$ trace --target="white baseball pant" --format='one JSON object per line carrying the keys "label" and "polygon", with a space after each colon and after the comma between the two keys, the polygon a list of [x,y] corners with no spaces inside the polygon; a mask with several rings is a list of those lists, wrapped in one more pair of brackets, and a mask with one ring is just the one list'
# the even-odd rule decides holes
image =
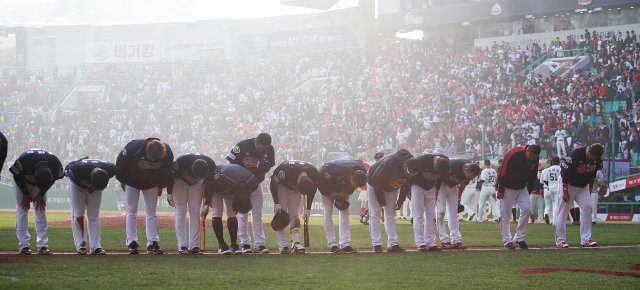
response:
{"label": "white baseball pant", "polygon": [[[254,243],[254,247],[264,246],[265,242],[265,238],[263,222],[262,211],[264,206],[263,201],[264,199],[261,184],[251,193],[250,198],[252,206],[251,210],[252,228]],[[238,220],[238,235],[241,245],[251,245],[251,237],[249,234],[248,213],[243,214],[239,212],[236,216]]]}
{"label": "white baseball pant", "polygon": [[558,190],[556,189],[545,189],[544,192],[544,214],[549,216],[550,222],[550,223],[554,224],[555,222],[555,217],[557,213],[557,194]]}
{"label": "white baseball pant", "polygon": [[536,206],[537,214],[537,219],[539,223],[543,223],[544,205],[544,198],[542,195],[533,193],[529,195],[530,200],[530,204],[532,209]]}
{"label": "white baseball pant", "polygon": [[417,247],[423,246],[432,247],[436,245],[435,225],[436,195],[436,191],[435,187],[427,190],[417,185],[411,185],[411,193],[413,220],[413,227],[415,243]]}
{"label": "white baseball pant", "polygon": [[[300,209],[302,202],[302,194],[297,191],[292,190],[278,183],[278,199],[281,209],[288,213],[290,219],[289,228],[291,232],[295,230],[299,231],[301,229],[298,227],[294,227],[294,220],[299,219],[299,215]],[[286,236],[283,230],[276,231],[276,237],[278,241],[279,250],[282,250],[283,248],[288,246],[288,241]],[[294,233],[291,233],[292,239],[294,239],[294,242],[300,242],[295,240]],[[299,234],[297,238],[299,239]]]}
{"label": "white baseball pant", "polygon": [[[459,225],[457,209],[458,201],[456,186],[451,187],[448,185],[443,183],[440,187],[437,196],[437,228],[439,233],[440,241],[443,243],[451,243],[453,244],[462,242],[462,238],[459,229]],[[447,230],[444,222],[445,212],[447,213],[448,226],[450,234],[447,233]]]}
{"label": "white baseball pant", "polygon": [[[174,210],[175,214],[175,226],[178,250],[179,248],[186,247],[190,250],[195,247],[199,247],[200,231],[200,208],[203,196],[202,192],[203,188],[203,182],[200,181],[190,185],[185,182],[180,178],[174,179],[173,193],[172,193],[175,206]],[[189,238],[188,243],[186,237],[186,221],[187,211],[189,215]]]}
{"label": "white baseball pant", "polygon": [[336,239],[334,230],[333,215],[333,211],[334,207],[333,202],[335,200],[324,195],[321,195],[321,199],[324,209],[324,229],[328,247],[338,246],[341,248],[343,248],[350,245],[351,239],[349,219],[349,209],[342,210],[338,210],[339,220],[339,246],[336,242]]}
{"label": "white baseball pant", "polygon": [[140,193],[142,193],[145,205],[146,215],[146,232],[147,246],[151,245],[154,241],[159,242],[158,227],[157,215],[158,189],[156,186],[149,189],[142,190],[126,185],[125,188],[125,195],[127,203],[126,208],[127,208],[126,225],[126,245],[129,245],[133,241],[139,242],[138,241],[137,227],[136,222]]}
{"label": "white baseball pant", "polygon": [[599,195],[598,197],[598,192],[593,192],[591,193],[592,205],[592,221],[594,222],[598,220],[597,217],[597,206]]}
{"label": "white baseball pant", "polygon": [[[528,190],[526,186],[520,189],[513,189],[505,188],[504,196],[500,203],[501,215],[503,217],[501,220],[501,233],[503,244],[506,244],[510,242],[517,242],[524,241],[527,232],[529,215],[531,214],[530,209],[531,208]],[[515,202],[519,206],[520,212],[515,236],[513,238],[510,230],[511,210]]]}
{"label": "white baseball pant", "polygon": [[479,198],[478,221],[484,221],[485,210],[486,202],[489,201],[489,208],[493,219],[497,219],[501,216],[500,211],[499,204],[494,196],[495,190],[493,186],[483,186],[480,192]]}
{"label": "white baseball pant", "polygon": [[385,221],[384,223],[385,231],[388,237],[387,243],[388,247],[391,247],[399,244],[396,227],[395,213],[396,215],[395,207],[397,202],[398,190],[390,191],[388,192],[384,191],[386,204],[383,208],[377,199],[373,185],[368,184],[367,189],[369,204],[369,210],[370,218],[369,223],[370,235],[373,246],[382,246],[382,240],[380,226],[380,221],[381,213],[384,207],[384,217]]}
{"label": "white baseball pant", "polygon": [[557,156],[562,157],[563,157],[567,156],[566,145],[564,141],[558,141],[556,142],[557,150]]}
{"label": "white baseball pant", "polygon": [[582,187],[576,187],[569,184],[568,186],[569,200],[570,201],[566,202],[560,198],[561,201],[559,205],[558,212],[555,225],[556,229],[555,233],[556,239],[556,245],[566,241],[566,220],[572,205],[575,201],[580,209],[580,230],[581,244],[586,244],[591,239],[592,219],[592,201],[588,186]]}
{"label": "white baseball pant", "polygon": [[[28,231],[28,214],[29,210],[22,209],[21,204],[24,194],[15,182],[13,184],[13,188],[16,199],[16,235],[18,239],[18,251],[25,247],[29,247],[31,237]],[[32,202],[29,206],[34,208],[35,220],[35,227],[37,238],[36,242],[37,248],[48,247],[48,227],[46,215],[46,208],[43,210],[35,210],[35,202]],[[26,186],[32,199],[33,199],[39,194],[40,189],[27,183]],[[47,194],[45,193],[44,197],[45,203],[47,200]]]}
{"label": "white baseball pant", "polygon": [[[71,220],[72,230],[75,246],[77,250],[82,247],[87,248],[92,252],[98,248],[102,248],[101,243],[101,232],[99,215],[102,195],[102,190],[96,190],[90,193],[85,189],[81,188],[72,181],[69,181],[69,188],[71,199],[71,212],[72,218]],[[85,210],[87,215],[90,247],[86,247],[87,237],[87,228],[85,227],[84,216]],[[83,222],[84,231],[80,229],[78,222]]]}
{"label": "white baseball pant", "polygon": [[471,189],[465,189],[462,194],[460,204],[461,204],[465,207],[465,212],[469,218],[470,217],[476,214],[476,210],[478,207],[477,205],[478,199],[475,188]]}

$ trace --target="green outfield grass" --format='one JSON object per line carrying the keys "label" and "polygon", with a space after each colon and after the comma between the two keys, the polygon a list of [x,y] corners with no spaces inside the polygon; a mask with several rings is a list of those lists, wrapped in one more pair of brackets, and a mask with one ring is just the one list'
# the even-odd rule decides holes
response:
{"label": "green outfield grass", "polygon": [[[104,288],[121,289],[150,288],[216,289],[223,288],[261,289],[270,288],[340,289],[355,288],[383,289],[418,288],[563,288],[638,289],[640,278],[609,276],[597,274],[564,272],[533,275],[522,273],[521,269],[548,267],[591,269],[640,273],[629,268],[640,263],[640,248],[582,249],[574,248],[569,250],[491,251],[469,251],[430,253],[331,255],[280,256],[276,255],[220,256],[216,255],[194,256],[165,255],[161,256],[141,256],[115,255],[82,257],[73,255],[32,256],[0,255],[0,289]],[[640,224],[596,224],[593,238],[602,244],[640,244]],[[471,247],[501,246],[497,223],[461,223],[461,230],[464,242]],[[11,213],[0,213],[0,251],[16,251],[15,218]],[[74,251],[70,228],[62,227],[49,227],[50,248],[53,252]],[[551,226],[535,224],[530,226],[527,240],[531,246],[553,246],[553,230]],[[124,228],[103,229],[103,245],[109,252],[124,251]],[[368,227],[361,225],[353,216],[352,227],[352,239],[354,247],[370,250]],[[322,250],[326,249],[321,217],[312,217],[311,222],[311,250]],[[414,248],[412,229],[408,221],[399,221],[398,230],[401,244],[408,248]],[[173,229],[160,229],[161,244],[165,250],[174,250],[176,241]],[[569,244],[578,245],[578,227],[568,225]],[[49,221],[64,221],[68,219],[68,213],[50,212]],[[275,236],[272,230],[266,227],[268,248],[275,250]],[[216,249],[212,230],[208,227],[207,236],[210,249]],[[32,239],[34,244],[33,217],[30,216]],[[144,244],[144,230],[140,229],[139,234]]]}

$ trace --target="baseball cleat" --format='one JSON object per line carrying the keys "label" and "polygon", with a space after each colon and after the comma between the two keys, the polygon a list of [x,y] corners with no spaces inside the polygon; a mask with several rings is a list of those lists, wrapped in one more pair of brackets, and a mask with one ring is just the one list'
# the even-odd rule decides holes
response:
{"label": "baseball cleat", "polygon": [[583,247],[598,247],[598,243],[592,240],[588,240],[587,243],[580,245]]}
{"label": "baseball cleat", "polygon": [[107,253],[101,248],[97,248],[90,254],[93,255],[104,255]]}
{"label": "baseball cleat", "polygon": [[556,245],[558,246],[556,247],[564,249],[569,248],[569,246],[566,242],[562,242]]}
{"label": "baseball cleat", "polygon": [[449,242],[442,242],[440,248],[443,250],[448,250],[452,248],[452,244]]}
{"label": "baseball cleat", "polygon": [[545,214],[544,216],[544,220],[545,224],[550,224],[550,219],[548,214]]}
{"label": "baseball cleat", "polygon": [[574,221],[573,220],[572,225],[580,225],[580,221]]}
{"label": "baseball cleat", "polygon": [[204,254],[200,248],[198,247],[193,247],[190,252],[190,254],[197,255],[202,255]]}
{"label": "baseball cleat", "polygon": [[263,245],[261,245],[257,247],[254,252],[256,253],[265,254],[269,254],[269,250]]}
{"label": "baseball cleat", "polygon": [[357,253],[357,250],[350,246],[346,246],[340,249],[341,254],[342,253],[349,254],[353,253]]}
{"label": "baseball cleat", "polygon": [[422,245],[418,247],[418,251],[421,252],[425,252],[429,251],[429,249],[426,245]]}
{"label": "baseball cleat", "polygon": [[519,248],[525,250],[527,250],[529,248],[526,242],[524,240],[522,241],[517,241],[516,244],[518,244]]}
{"label": "baseball cleat", "polygon": [[38,250],[38,254],[41,255],[50,255],[51,253],[48,248],[48,247],[44,246],[46,247],[40,247]]}
{"label": "baseball cleat", "polygon": [[86,248],[82,247],[78,249],[77,252],[78,255],[87,255],[87,251],[88,252]]}
{"label": "baseball cleat", "polygon": [[438,252],[442,250],[437,246],[436,247],[435,245],[430,247],[429,246],[428,251],[438,251]]}
{"label": "baseball cleat", "polygon": [[285,246],[286,247],[284,247],[280,250],[280,254],[289,254],[291,253],[289,248]]}
{"label": "baseball cleat", "polygon": [[129,254],[135,255],[139,254],[139,246],[137,242],[136,241],[132,241],[128,246],[128,247]]}
{"label": "baseball cleat", "polygon": [[452,249],[466,249],[466,247],[462,242],[458,242],[454,244],[453,244],[451,248]]}
{"label": "baseball cleat", "polygon": [[218,253],[221,255],[231,255],[233,254],[233,250],[225,243],[226,244],[219,245]]}
{"label": "baseball cleat", "polygon": [[240,250],[240,248],[238,244],[232,244],[231,247],[232,252],[237,255],[240,255],[245,254],[244,250]]}
{"label": "baseball cleat", "polygon": [[148,245],[147,248],[147,254],[162,255],[164,252],[161,250],[157,241],[153,241],[152,244]]}
{"label": "baseball cleat", "polygon": [[330,252],[335,254],[340,252],[340,248],[337,246],[333,246],[330,248]]}
{"label": "baseball cleat", "polygon": [[405,249],[399,246],[399,245],[395,245],[387,248],[387,252],[392,253],[401,253],[405,252]]}
{"label": "baseball cleat", "polygon": [[241,252],[244,254],[249,254],[253,252],[250,245],[244,244],[242,246]]}
{"label": "baseball cleat", "polygon": [[305,252],[305,248],[298,242],[297,242],[292,245],[294,255],[295,254],[304,254]]}
{"label": "baseball cleat", "polygon": [[180,247],[179,251],[178,249],[178,254],[183,255],[189,254],[189,251],[187,247]]}
{"label": "baseball cleat", "polygon": [[513,242],[509,242],[505,244],[504,243],[504,248],[508,250],[514,250],[515,248],[515,246]]}
{"label": "baseball cleat", "polygon": [[26,246],[28,247],[23,247],[19,252],[19,254],[24,255],[31,255],[31,252],[30,247]]}
{"label": "baseball cleat", "polygon": [[373,247],[373,253],[383,253],[382,247],[379,245],[377,245]]}

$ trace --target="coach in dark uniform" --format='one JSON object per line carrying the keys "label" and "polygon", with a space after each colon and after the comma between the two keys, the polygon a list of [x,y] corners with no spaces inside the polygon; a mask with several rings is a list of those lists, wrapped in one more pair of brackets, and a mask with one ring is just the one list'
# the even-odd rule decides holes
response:
{"label": "coach in dark uniform", "polygon": [[[174,163],[173,161],[172,172],[173,178],[170,179],[167,188],[169,205],[175,207],[175,226],[178,250],[178,254],[200,254],[201,250],[198,245],[200,238],[200,207],[203,196],[203,189],[207,183],[212,182],[216,168],[215,162],[209,157],[203,154],[189,153],[178,157]],[[186,236],[186,219],[187,211],[189,214],[189,240]]]}
{"label": "coach in dark uniform", "polygon": [[[112,163],[100,160],[84,158],[70,162],[65,168],[65,175],[70,179],[69,188],[71,200],[72,218],[72,232],[77,253],[81,255],[86,255],[88,250],[93,254],[98,255],[106,254],[101,245],[101,238],[100,219],[99,215],[102,196],[102,192],[108,184],[108,180],[116,174],[116,166]],[[87,234],[85,228],[85,222],[84,215],[86,210],[88,221],[90,248],[87,247]]]}
{"label": "coach in dark uniform", "polygon": [[[294,253],[304,253],[305,249],[300,242],[300,223],[299,214],[302,196],[306,196],[307,201],[305,206],[304,215],[306,219],[309,216],[312,203],[318,186],[319,178],[319,172],[312,164],[304,161],[292,160],[288,160],[283,162],[275,169],[270,181],[270,189],[274,202],[274,208],[276,212],[283,211],[289,215],[291,240],[293,241],[292,248]],[[288,242],[283,230],[276,231],[280,253],[283,254],[289,253]]]}
{"label": "coach in dark uniform", "polygon": [[[354,159],[344,159],[342,160],[336,160],[325,163],[321,168],[319,172],[320,179],[318,185],[318,189],[321,194],[322,202],[324,209],[324,229],[327,241],[327,245],[333,253],[341,252],[346,253],[354,253],[355,249],[350,245],[351,239],[349,220],[349,196],[354,192],[356,188],[366,185],[366,168],[363,161]],[[333,211],[334,203],[339,212],[339,244],[336,243],[333,220]]]}
{"label": "coach in dark uniform", "polygon": [[47,191],[51,188],[55,181],[64,177],[64,174],[61,162],[54,154],[42,149],[30,149],[21,155],[14,163],[10,170],[13,175],[14,182],[13,187],[17,205],[16,212],[16,234],[19,242],[18,249],[21,254],[30,254],[30,241],[31,237],[28,231],[28,212],[33,201],[35,207],[35,226],[37,238],[37,248],[39,254],[49,254],[48,243],[48,228],[46,214]]}
{"label": "coach in dark uniform", "polygon": [[[225,164],[217,166],[213,181],[205,186],[205,205],[212,207],[212,226],[219,244],[219,253],[224,255],[236,253],[237,254],[243,254],[237,243],[238,229],[238,221],[236,217],[236,213],[245,214],[251,210],[251,203],[250,194],[255,191],[260,182],[256,176],[249,170],[241,166],[234,164]],[[231,249],[224,239],[223,232],[222,212],[226,206],[227,226],[230,235]]]}
{"label": "coach in dark uniform", "polygon": [[413,177],[406,183],[402,186],[398,203],[401,204],[410,191],[411,205],[411,211],[413,214],[413,227],[415,243],[419,251],[438,251],[439,247],[436,244],[435,230],[436,226],[435,222],[436,200],[437,195],[436,186],[440,178],[449,174],[450,166],[449,158],[443,154],[422,154],[415,158],[419,163],[418,174]]}
{"label": "coach in dark uniform", "polygon": [[371,166],[367,176],[367,190],[369,202],[370,220],[370,235],[372,240],[373,250],[376,253],[382,253],[382,246],[380,226],[380,218],[383,207],[384,208],[385,218],[385,228],[388,238],[387,252],[404,252],[404,249],[399,245],[396,228],[395,212],[398,200],[398,191],[401,186],[418,173],[419,162],[414,158],[410,152],[405,149],[400,149],[395,153],[385,156]]}
{"label": "coach in dark uniform", "polygon": [[556,245],[561,248],[568,248],[569,246],[566,242],[566,220],[569,210],[575,201],[580,209],[580,225],[581,247],[595,247],[599,245],[591,239],[592,219],[592,209],[591,191],[593,187],[597,172],[603,168],[603,164],[601,158],[604,152],[604,148],[599,142],[586,147],[575,148],[565,159],[561,166],[562,200],[560,203],[555,223],[556,230],[555,234],[556,240]]}
{"label": "coach in dark uniform", "polygon": [[[531,208],[529,195],[532,191],[534,186],[537,182],[537,172],[539,161],[540,146],[536,145],[528,145],[515,148],[508,152],[498,174],[497,193],[497,198],[501,200],[500,204],[501,214],[501,234],[504,247],[508,249],[515,249],[515,243],[522,249],[528,249],[528,246],[524,240],[527,231],[529,215],[531,214]],[[516,235],[512,238],[508,216],[510,215],[512,207],[515,202],[520,209],[520,214],[516,231]]]}
{"label": "coach in dark uniform", "polygon": [[[251,171],[257,178],[259,182],[264,181],[266,173],[275,165],[275,152],[271,142],[271,136],[267,133],[260,133],[256,138],[248,139],[241,141],[233,147],[231,151],[226,158],[230,163],[239,165]],[[265,246],[265,239],[262,216],[263,202],[263,193],[260,184],[250,195],[252,207],[252,227],[254,238],[255,252],[266,254],[270,252]],[[237,214],[239,225],[238,231],[243,253],[252,253],[251,244],[251,238],[248,232],[248,223],[247,214]]]}
{"label": "coach in dark uniform", "polygon": [[169,145],[156,138],[134,140],[128,143],[118,156],[116,163],[118,171],[116,177],[121,183],[121,187],[125,193],[127,204],[126,231],[126,243],[130,254],[139,254],[139,246],[136,223],[136,218],[140,193],[142,193],[145,202],[146,212],[146,225],[147,253],[154,254],[160,254],[164,252],[160,249],[157,222],[157,202],[162,193],[163,188],[167,186],[172,178],[171,171],[174,157]]}

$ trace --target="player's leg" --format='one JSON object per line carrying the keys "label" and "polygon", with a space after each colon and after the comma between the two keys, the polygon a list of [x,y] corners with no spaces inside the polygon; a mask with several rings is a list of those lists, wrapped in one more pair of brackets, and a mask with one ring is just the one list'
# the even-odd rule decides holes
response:
{"label": "player's leg", "polygon": [[395,206],[397,202],[398,194],[398,190],[388,192],[384,192],[386,204],[383,208],[385,215],[384,219],[385,221],[384,225],[385,231],[388,237],[387,244],[389,248],[400,245],[399,244],[396,226]]}
{"label": "player's leg", "polygon": [[[287,188],[279,184],[278,187],[278,197],[279,203],[282,209],[283,210],[288,213],[288,207],[290,190]],[[279,250],[282,252],[287,252],[289,249],[288,244],[288,240],[284,232],[284,228],[283,230],[276,231],[276,236],[278,243]],[[290,218],[290,226],[292,222],[293,222]]]}
{"label": "player's leg", "polygon": [[488,191],[483,187],[480,193],[479,197],[477,215],[477,221],[480,222],[484,222],[485,215],[486,209],[486,203],[489,197]]}
{"label": "player's leg", "polygon": [[412,185],[410,189],[411,198],[412,202],[411,204],[412,206],[411,210],[413,214],[413,225],[414,239],[416,247],[420,248],[421,246],[426,247],[425,236],[425,230],[426,226],[425,221],[425,214],[426,194],[425,196],[426,191],[421,187],[416,185]]}
{"label": "player's leg", "polygon": [[[464,207],[465,212],[467,215],[467,219],[470,220],[475,216],[475,211],[476,210],[471,207],[471,200],[473,199],[473,195],[475,191],[475,189],[473,190],[469,190],[465,189],[462,194],[461,199],[461,203]],[[457,200],[456,203],[457,205]]]}
{"label": "player's leg", "polygon": [[89,232],[90,249],[93,254],[98,248],[102,249],[101,241],[100,212],[101,203],[102,199],[102,190],[96,190],[87,196],[87,213]]}
{"label": "player's leg", "polygon": [[[146,228],[147,248],[147,252],[152,251],[155,253],[160,254],[162,253],[159,247],[158,223],[157,214],[157,202],[159,197],[157,193],[158,189],[155,187],[143,190],[142,193],[144,200],[146,212]],[[152,247],[153,249],[149,248]]]}
{"label": "player's leg", "polygon": [[224,205],[223,204],[223,195],[216,193],[214,193],[211,198],[212,229],[213,229],[215,235],[219,245],[218,253],[225,255],[232,254],[233,252],[229,247],[224,239],[223,230],[224,232],[222,218]]}
{"label": "player's leg", "polygon": [[239,254],[252,253],[251,247],[246,251],[240,250],[240,247],[238,245],[238,223],[235,211],[233,210],[232,199],[231,197],[223,197],[223,202],[226,210],[227,222],[227,228],[229,232],[230,240],[230,245],[235,254]]}
{"label": "player's leg", "polygon": [[520,214],[518,220],[518,224],[514,238],[514,242],[518,243],[524,241],[527,232],[529,216],[531,215],[531,204],[528,191],[526,187],[515,191],[515,201],[520,209]]}
{"label": "player's leg", "polygon": [[[437,212],[436,224],[441,244],[443,248],[449,247],[451,245],[451,241],[445,224],[445,218],[447,206],[446,195],[449,190],[450,192],[450,188],[447,184],[442,184],[439,190],[437,195],[436,206],[436,214]],[[457,215],[455,219],[457,220]]]}
{"label": "player's leg", "polygon": [[286,206],[290,219],[290,234],[292,242],[292,250],[296,253],[304,253],[304,248],[301,243],[301,224],[299,215],[302,203],[302,194],[296,191],[290,191],[287,205]]}
{"label": "player's leg", "polygon": [[423,213],[417,212],[416,214],[424,215],[425,222],[425,226],[424,241],[426,245],[430,250],[434,250],[438,249],[436,245],[436,233],[435,235],[436,227],[436,190],[437,189],[433,188],[425,192],[425,209]]}
{"label": "player's leg", "polygon": [[507,246],[513,242],[513,241],[510,229],[510,222],[511,210],[515,202],[516,198],[516,190],[506,188],[504,193],[504,197],[500,200],[500,204],[501,222],[500,221],[501,234],[503,245]]}
{"label": "player's leg", "polygon": [[350,247],[351,239],[350,227],[349,218],[349,208],[343,210],[339,210],[338,214],[339,222],[339,243],[341,250],[345,249],[346,247]]}
{"label": "player's leg", "polygon": [[490,206],[492,210],[491,211],[493,217],[492,218],[496,221],[500,221],[501,215],[500,203],[501,201],[497,199],[494,195],[495,192],[492,188],[489,198]]}
{"label": "player's leg", "polygon": [[202,192],[203,182],[199,182],[191,186],[190,186],[187,192],[187,210],[189,214],[189,236],[188,249],[191,250],[195,247],[199,247],[200,235],[200,208],[202,201]]}
{"label": "player's leg", "polygon": [[333,249],[339,249],[337,244],[334,230],[334,226],[332,218],[333,208],[334,207],[332,199],[326,196],[321,194],[321,201],[323,205],[324,210],[323,211],[323,224],[328,248],[331,249],[334,247],[337,247]]}
{"label": "player's leg", "polygon": [[175,216],[174,221],[176,235],[177,241],[177,248],[180,253],[185,252],[184,249],[189,250],[187,241],[186,236],[186,219],[188,203],[188,197],[189,191],[191,187],[187,184],[180,178],[176,178],[174,181],[173,189],[172,193],[175,206],[174,211]]}
{"label": "player's leg", "polygon": [[552,191],[548,189],[544,189],[544,215],[545,223],[550,223],[553,216],[554,200],[554,198],[551,192]]}
{"label": "player's leg", "polygon": [[136,188],[126,185],[125,187],[126,207],[127,211],[126,222],[126,245],[129,246],[132,242],[136,242],[136,244],[139,244],[138,239],[136,220],[137,213],[140,194],[140,190]]}
{"label": "player's leg", "polygon": [[86,237],[87,239],[85,224],[85,218],[84,213],[87,208],[88,192],[76,185],[73,181],[69,181],[69,185],[71,208],[71,227],[73,235],[75,249],[80,254],[87,254],[87,246]]}
{"label": "player's leg", "polygon": [[[24,196],[23,192],[14,181],[13,188],[14,193],[16,200],[16,234],[18,241],[18,250],[20,251],[26,248],[30,248],[30,239],[31,237],[28,231],[28,210],[23,209],[21,206]],[[30,208],[32,205],[30,203]]]}
{"label": "player's leg", "polygon": [[368,201],[369,211],[370,218],[369,223],[370,236],[372,241],[372,245],[375,249],[376,246],[380,247],[382,243],[381,236],[380,217],[382,209],[380,205],[376,196],[374,188],[369,184],[367,184]]}
{"label": "player's leg", "polygon": [[598,222],[597,221],[597,206],[599,195],[598,197],[598,192],[594,192],[590,194],[592,203],[592,223]]}
{"label": "player's leg", "polygon": [[576,196],[575,197],[575,201],[578,205],[580,209],[580,221],[581,219],[580,227],[581,245],[586,245],[591,242],[592,228],[592,204],[591,195],[589,191],[589,185],[581,188],[577,188]]}
{"label": "player's leg", "polygon": [[559,190],[558,197],[559,201],[558,208],[558,213],[556,217],[555,231],[556,245],[559,246],[566,243],[566,222],[569,211],[574,202],[574,199],[577,192],[577,188],[570,185],[568,185],[569,201],[565,202],[562,198],[562,189]]}
{"label": "player's leg", "polygon": [[252,221],[252,229],[255,245],[253,245],[257,248],[264,247],[265,241],[266,240],[264,231],[263,220],[262,214],[264,205],[263,203],[264,199],[263,191],[261,186],[257,186],[259,187],[252,193],[250,197],[252,205],[251,215]]}
{"label": "player's leg", "polygon": [[455,246],[462,243],[462,237],[459,228],[458,214],[457,210],[458,200],[456,189],[454,186],[453,188],[449,188],[446,192],[444,197],[446,198],[447,207],[449,230],[450,235],[452,244]]}
{"label": "player's leg", "polygon": [[543,223],[544,221],[544,198],[542,195],[538,195],[536,198],[537,214],[537,218],[539,223]]}

